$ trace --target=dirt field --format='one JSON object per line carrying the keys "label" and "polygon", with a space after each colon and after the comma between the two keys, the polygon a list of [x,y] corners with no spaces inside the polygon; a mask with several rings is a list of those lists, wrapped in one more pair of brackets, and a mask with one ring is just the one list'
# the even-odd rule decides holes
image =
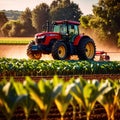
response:
{"label": "dirt field", "polygon": [[[0,45],[0,58],[4,57],[11,58],[15,58],[22,59],[23,58],[28,59],[28,58],[26,54],[27,45]],[[105,48],[106,47],[102,48],[101,47],[97,48],[98,52],[99,50],[103,50],[109,53],[107,54],[110,56],[110,60],[115,61],[120,61],[120,50],[118,51],[117,49]],[[52,60],[53,59],[51,55],[42,55],[42,58],[40,59],[45,60]],[[78,58],[74,56],[72,57],[70,58],[72,59],[78,59]],[[99,58],[99,56],[97,56],[96,59],[97,61]]]}

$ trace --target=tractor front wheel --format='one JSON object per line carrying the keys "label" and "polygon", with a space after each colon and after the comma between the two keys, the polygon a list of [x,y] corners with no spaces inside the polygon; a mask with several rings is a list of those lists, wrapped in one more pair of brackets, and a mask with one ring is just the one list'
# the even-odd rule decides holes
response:
{"label": "tractor front wheel", "polygon": [[67,47],[65,43],[63,42],[57,42],[59,41],[55,42],[52,48],[52,55],[54,59],[61,60],[67,59]]}
{"label": "tractor front wheel", "polygon": [[82,38],[79,43],[78,48],[78,56],[80,60],[93,60],[95,56],[96,51],[96,47],[94,42],[91,38],[87,37],[83,38]]}
{"label": "tractor front wheel", "polygon": [[27,51],[27,55],[30,59],[34,59],[39,60],[42,56],[41,52],[37,51],[32,51],[32,45],[35,45],[35,42],[33,41],[31,41],[28,46]]}

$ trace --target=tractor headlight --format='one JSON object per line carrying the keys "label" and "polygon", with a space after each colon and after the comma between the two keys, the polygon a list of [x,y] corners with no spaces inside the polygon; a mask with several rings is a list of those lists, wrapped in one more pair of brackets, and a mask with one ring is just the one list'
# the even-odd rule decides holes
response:
{"label": "tractor headlight", "polygon": [[43,36],[35,36],[35,39],[44,39],[45,37],[45,35],[41,35]]}
{"label": "tractor headlight", "polygon": [[45,35],[41,36],[36,37],[39,39],[44,39],[45,37]]}
{"label": "tractor headlight", "polygon": [[39,44],[43,42],[44,42],[45,38],[45,35],[41,35],[43,36],[35,36],[35,40],[37,44]]}

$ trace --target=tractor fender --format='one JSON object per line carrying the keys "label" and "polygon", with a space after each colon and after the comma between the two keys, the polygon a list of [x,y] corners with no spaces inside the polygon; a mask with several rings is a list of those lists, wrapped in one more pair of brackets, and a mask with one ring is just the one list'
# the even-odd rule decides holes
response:
{"label": "tractor fender", "polygon": [[82,39],[87,38],[91,38],[89,36],[85,35],[80,35],[76,36],[76,37],[73,44],[76,46],[77,46]]}

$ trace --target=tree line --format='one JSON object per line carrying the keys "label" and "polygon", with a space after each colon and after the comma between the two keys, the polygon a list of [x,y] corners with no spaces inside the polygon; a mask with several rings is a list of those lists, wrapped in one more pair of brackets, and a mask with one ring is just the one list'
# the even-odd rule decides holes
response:
{"label": "tree line", "polygon": [[1,31],[3,36],[17,37],[26,36],[32,36],[37,32],[41,32],[42,30],[42,26],[45,24],[47,20],[51,21],[60,20],[71,20],[80,21],[82,29],[83,27],[86,33],[87,30],[92,31],[92,33],[96,33],[97,38],[99,38],[98,40],[101,42],[111,42],[112,44],[120,46],[120,1],[116,0],[99,0],[97,4],[95,5],[93,5],[93,14],[87,15],[83,15],[81,10],[77,4],[70,0],[53,0],[53,1],[50,6],[45,3],[42,3],[38,5],[32,10],[31,10],[28,8],[25,9],[25,11],[23,11],[17,20],[8,20],[5,15],[4,12],[0,12],[0,25]]}
{"label": "tree line", "polygon": [[3,18],[5,19],[1,21],[1,31],[3,36],[10,37],[15,37],[28,36],[32,36],[37,32],[41,32],[43,30],[42,26],[45,25],[47,20],[49,21],[62,20],[72,20],[79,21],[79,19],[82,14],[82,13],[79,7],[76,3],[72,2],[69,0],[54,0],[49,7],[46,3],[42,3],[36,6],[32,11],[28,8],[24,9],[26,10],[22,12],[22,13],[17,20],[7,20],[7,19],[4,13],[2,12],[1,18],[3,19]]}
{"label": "tree line", "polygon": [[81,25],[86,29],[90,29],[96,33],[98,38],[99,38],[100,43],[101,41],[108,44],[111,43],[111,44],[116,46],[116,45],[120,47],[120,1],[116,0],[99,0],[99,2],[95,5],[93,5],[93,15],[89,15],[83,16],[80,18]]}
{"label": "tree line", "polygon": [[4,12],[8,20],[17,20],[23,11],[13,10],[1,10],[0,12]]}

